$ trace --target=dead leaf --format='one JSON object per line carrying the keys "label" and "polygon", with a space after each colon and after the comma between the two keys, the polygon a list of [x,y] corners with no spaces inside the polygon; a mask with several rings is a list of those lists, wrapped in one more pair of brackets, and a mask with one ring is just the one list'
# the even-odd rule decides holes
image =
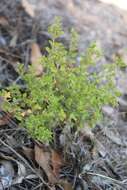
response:
{"label": "dead leaf", "polygon": [[[12,178],[11,182],[12,183],[8,183],[8,187],[9,186],[17,184],[22,183],[23,179],[27,177],[28,176],[26,170],[25,165],[24,165],[20,162],[16,160],[12,157],[8,156],[3,155],[5,154],[0,154],[0,163],[2,167],[3,166],[4,167],[2,172],[4,172],[5,169],[5,175],[4,174],[3,176],[5,180],[5,176],[6,174],[8,177],[7,176],[7,180],[10,179],[11,179],[10,177],[12,176]],[[17,166],[18,170],[15,170],[15,166]],[[2,169],[1,167],[0,168]]]}
{"label": "dead leaf", "polygon": [[9,160],[0,160],[0,177],[1,181],[0,185],[0,189],[4,189],[9,187],[10,186],[11,186],[14,176],[14,168],[12,162]]}
{"label": "dead leaf", "polygon": [[52,155],[51,160],[53,168],[53,171],[54,175],[58,178],[62,164],[62,159],[60,153],[56,152],[58,151],[52,150]]}
{"label": "dead leaf", "polygon": [[45,172],[46,173],[49,180],[49,182],[53,184],[57,182],[55,175],[54,175],[52,170],[50,166],[50,159],[51,155],[50,152],[45,149],[45,147],[40,146],[36,144],[35,145],[35,159],[36,161],[39,165]]}
{"label": "dead leaf", "polygon": [[60,180],[59,183],[63,188],[65,190],[73,190],[73,185],[69,182],[66,180]]}
{"label": "dead leaf", "polygon": [[35,15],[35,6],[31,4],[26,0],[22,0],[22,5],[27,13],[32,17],[36,16]]}
{"label": "dead leaf", "polygon": [[0,126],[7,125],[8,125],[11,119],[11,116],[8,114],[6,114],[2,115],[1,113],[0,118]]}
{"label": "dead leaf", "polygon": [[34,150],[31,148],[25,147],[25,145],[22,149],[22,151],[28,159],[33,160],[34,160]]}
{"label": "dead leaf", "polygon": [[31,62],[34,68],[35,68],[35,72],[36,76],[38,76],[42,75],[43,71],[43,67],[42,66],[39,62],[39,60],[42,56],[40,48],[38,44],[36,43],[32,43],[31,48]]}
{"label": "dead leaf", "polygon": [[16,162],[16,163],[18,167],[17,175],[16,176],[13,180],[13,184],[18,184],[22,183],[23,179],[26,178],[27,174],[26,168],[25,165],[24,166],[21,162],[17,161]]}
{"label": "dead leaf", "polygon": [[0,16],[0,25],[7,26],[8,24],[8,19],[7,21],[6,17],[2,16]]}

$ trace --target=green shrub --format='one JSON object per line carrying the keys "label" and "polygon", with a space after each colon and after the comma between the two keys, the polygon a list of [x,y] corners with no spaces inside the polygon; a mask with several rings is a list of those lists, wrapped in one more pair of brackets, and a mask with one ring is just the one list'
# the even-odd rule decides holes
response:
{"label": "green shrub", "polygon": [[77,42],[78,40],[76,32],[73,29],[71,32],[71,39],[70,46],[68,50],[60,43],[55,40],[56,38],[60,37],[63,33],[60,20],[57,18],[54,24],[49,27],[49,32],[52,36],[52,41],[50,41],[50,47],[51,48],[47,47],[48,56],[42,56],[40,61],[44,68],[44,72],[42,76],[38,77],[35,76],[32,66],[30,66],[29,70],[26,74],[20,67],[20,73],[22,77],[26,82],[27,86],[26,90],[21,90],[19,86],[14,84],[1,92],[1,96],[3,96],[5,100],[3,104],[3,110],[10,112],[20,121],[22,126],[26,127],[32,136],[38,140],[47,141],[51,140],[52,136],[52,132],[54,128],[58,126],[63,128],[66,124],[71,127],[76,127],[77,129],[84,126],[84,123],[87,123],[91,126],[95,125],[98,121],[102,119],[102,113],[101,111],[102,105],[109,104],[116,107],[116,98],[119,94],[115,88],[114,77],[116,66],[115,64],[105,65],[101,72],[89,74],[88,69],[91,65],[94,66],[97,60],[100,55],[100,53],[95,44],[92,44],[88,49],[86,53],[80,57],[80,62],[77,66],[77,58],[78,54],[77,49]]}

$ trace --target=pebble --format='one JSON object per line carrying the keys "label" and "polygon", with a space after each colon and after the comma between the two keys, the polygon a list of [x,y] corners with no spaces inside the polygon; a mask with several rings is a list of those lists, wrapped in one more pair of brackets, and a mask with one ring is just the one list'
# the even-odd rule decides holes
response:
{"label": "pebble", "polygon": [[127,112],[127,102],[124,98],[120,97],[121,98],[118,98],[119,107],[119,111],[122,112]]}
{"label": "pebble", "polygon": [[105,115],[111,118],[115,117],[114,116],[114,112],[115,112],[113,108],[110,106],[105,105],[104,107],[103,105],[102,111]]}
{"label": "pebble", "polygon": [[7,45],[6,42],[5,38],[4,37],[0,35],[0,48]]}

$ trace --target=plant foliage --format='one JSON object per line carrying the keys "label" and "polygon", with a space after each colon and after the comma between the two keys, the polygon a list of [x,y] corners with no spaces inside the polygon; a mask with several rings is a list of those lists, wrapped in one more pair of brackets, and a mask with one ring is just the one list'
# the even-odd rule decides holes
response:
{"label": "plant foliage", "polygon": [[101,109],[103,105],[108,104],[115,106],[117,105],[116,98],[119,94],[116,89],[114,79],[116,64],[112,64],[104,66],[99,73],[93,72],[91,75],[89,72],[89,67],[95,66],[96,60],[100,56],[100,52],[94,43],[88,49],[85,55],[80,56],[80,60],[77,65],[77,59],[78,55],[77,46],[78,38],[76,33],[73,29],[71,32],[71,40],[69,49],[67,50],[62,43],[56,41],[56,38],[60,37],[63,33],[60,19],[57,18],[54,24],[49,27],[49,32],[53,38],[50,42],[50,47],[47,47],[48,56],[42,56],[40,61],[44,68],[44,72],[42,76],[38,77],[35,76],[32,66],[30,66],[29,71],[25,73],[21,68],[21,64],[19,69],[22,77],[26,82],[27,87],[23,91],[18,85],[14,84],[3,90],[0,95],[4,97],[3,108],[4,110],[10,112],[20,121],[22,126],[26,127],[32,136],[38,140],[47,141],[51,140],[52,134],[53,129],[57,126],[63,127],[66,125],[73,127],[75,126],[77,129],[84,126],[84,123],[87,123],[91,126],[95,125],[98,121],[102,119],[102,114]]}

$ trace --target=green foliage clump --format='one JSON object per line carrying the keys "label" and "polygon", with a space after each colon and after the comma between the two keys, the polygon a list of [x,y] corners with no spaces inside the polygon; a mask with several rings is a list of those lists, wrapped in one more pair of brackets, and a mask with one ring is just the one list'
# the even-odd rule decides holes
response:
{"label": "green foliage clump", "polygon": [[116,99],[118,95],[117,91],[115,87],[114,78],[116,65],[112,64],[108,65],[103,68],[102,72],[89,74],[88,68],[95,65],[96,61],[100,55],[100,53],[95,44],[92,44],[88,49],[85,55],[81,56],[78,65],[77,62],[77,58],[78,54],[77,49],[77,42],[78,40],[76,32],[73,29],[71,32],[71,40],[69,49],[67,50],[62,43],[56,41],[56,38],[60,37],[63,33],[60,20],[56,19],[55,23],[49,27],[49,31],[52,35],[52,39],[50,42],[50,47],[47,47],[48,56],[42,56],[41,61],[40,61],[44,69],[44,72],[42,76],[38,77],[35,76],[32,66],[31,65],[27,73],[20,72],[21,76],[26,82],[27,86],[26,90],[21,90],[19,86],[14,84],[1,92],[1,96],[3,96],[5,100],[3,104],[3,110],[10,112],[20,121],[23,126],[27,128],[31,135],[38,140],[47,141],[51,140],[52,134],[53,129],[57,126],[63,127],[66,125],[73,127],[83,127],[85,122],[92,126],[102,118],[102,114],[101,110],[102,106],[106,104],[110,104],[114,106],[117,104]]}

